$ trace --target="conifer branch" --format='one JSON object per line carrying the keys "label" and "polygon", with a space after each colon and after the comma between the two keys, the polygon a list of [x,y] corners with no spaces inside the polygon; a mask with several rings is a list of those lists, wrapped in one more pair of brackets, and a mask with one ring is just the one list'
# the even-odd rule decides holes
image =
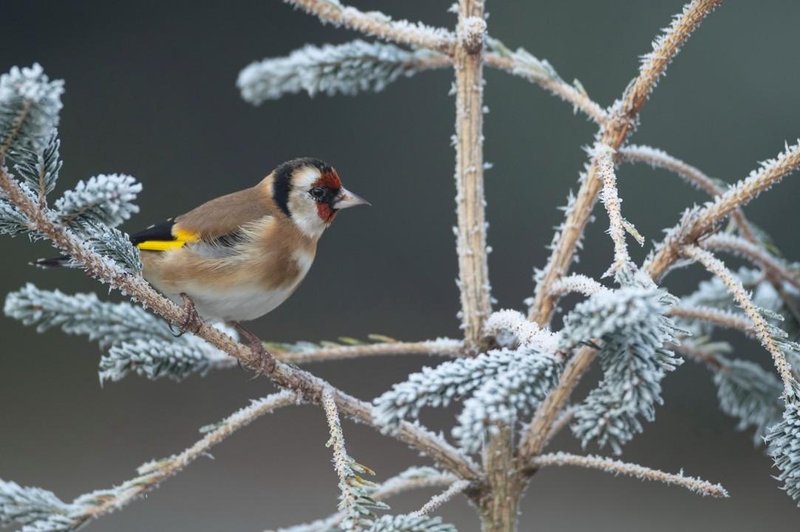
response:
{"label": "conifer branch", "polygon": [[717,233],[702,240],[701,246],[706,249],[714,251],[724,251],[747,260],[760,267],[777,278],[790,284],[800,291],[800,271],[793,271],[782,261],[763,248],[744,238],[729,234]]}
{"label": "conifer branch", "polygon": [[709,252],[695,246],[686,246],[683,250],[684,255],[700,263],[711,273],[721,280],[729,290],[734,299],[748,317],[752,323],[754,333],[762,345],[771,355],[778,373],[783,383],[787,394],[793,393],[793,387],[796,385],[791,366],[787,359],[781,344],[782,339],[776,338],[776,329],[768,324],[760,311],[753,303],[741,283],[725,265],[725,264]]}
{"label": "conifer branch", "polygon": [[677,474],[669,473],[639,465],[592,455],[584,456],[561,452],[541,455],[532,461],[532,467],[537,468],[552,466],[574,466],[600,470],[611,474],[629,476],[642,480],[652,481],[682,487],[699,495],[720,498],[728,498],[729,494],[722,485],[713,483],[694,477],[685,476],[682,472]]}
{"label": "conifer branch", "polygon": [[754,334],[753,324],[746,316],[728,311],[705,306],[677,305],[670,308],[668,312],[670,316],[687,320],[697,320],[709,323],[719,327],[738,330],[749,336]]}
{"label": "conifer branch", "polygon": [[596,294],[609,289],[597,281],[583,274],[573,274],[560,278],[558,281],[554,282],[551,291],[554,296],[562,296],[571,293],[577,293],[589,296]]}
{"label": "conifer branch", "polygon": [[[615,150],[621,147],[635,128],[639,113],[656,84],[673,58],[706,16],[719,4],[722,0],[693,0],[684,7],[683,11],[653,44],[653,50],[644,56],[638,75],[628,86],[620,101],[612,107],[608,120],[601,126],[597,141]],[[581,180],[581,186],[575,199],[567,210],[565,222],[546,265],[538,279],[534,297],[528,316],[542,326],[548,324],[554,310],[555,299],[552,293],[552,284],[567,273],[603,184],[598,164],[590,164]],[[575,383],[564,383],[566,387]]]}
{"label": "conifer branch", "polygon": [[681,256],[682,246],[696,244],[703,237],[713,232],[721,221],[737,209],[744,206],[800,167],[800,142],[785,148],[776,158],[766,161],[757,169],[752,171],[749,176],[732,186],[722,195],[698,210],[690,210],[685,213],[680,223],[671,230],[646,263],[646,269],[653,279],[659,280]]}
{"label": "conifer branch", "polygon": [[625,221],[622,216],[621,207],[622,201],[619,196],[614,166],[614,149],[602,143],[596,143],[591,150],[593,160],[591,164],[597,167],[599,176],[602,181],[602,187],[601,199],[609,218],[609,228],[608,232],[613,242],[614,248],[614,257],[612,265],[604,276],[616,274],[628,268],[631,262],[625,239],[626,231]]}

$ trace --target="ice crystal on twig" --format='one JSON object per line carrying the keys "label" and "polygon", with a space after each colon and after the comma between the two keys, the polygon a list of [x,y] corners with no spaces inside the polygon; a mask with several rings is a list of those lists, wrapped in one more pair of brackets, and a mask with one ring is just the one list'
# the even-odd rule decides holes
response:
{"label": "ice crystal on twig", "polygon": [[138,206],[134,204],[138,194],[142,189],[142,185],[131,176],[118,174],[102,174],[91,178],[87,181],[81,181],[72,189],[67,191],[55,203],[54,208],[61,221],[70,226],[79,228],[88,223],[101,224],[115,228],[135,214],[139,212]]}

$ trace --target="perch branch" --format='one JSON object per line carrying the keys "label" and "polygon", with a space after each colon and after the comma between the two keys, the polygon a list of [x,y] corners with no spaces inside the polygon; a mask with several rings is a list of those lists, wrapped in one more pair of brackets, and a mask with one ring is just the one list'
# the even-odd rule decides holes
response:
{"label": "perch branch", "polygon": [[596,456],[584,456],[560,452],[538,456],[531,464],[536,468],[551,466],[574,466],[600,470],[611,474],[628,476],[643,480],[659,482],[684,488],[700,495],[721,498],[729,497],[728,493],[723,486],[694,477],[688,477],[681,473],[673,474],[635,464],[623,462],[618,460]]}
{"label": "perch branch", "polygon": [[[0,163],[0,188],[15,205],[27,216],[32,226],[60,250],[82,265],[89,276],[113,287],[173,323],[180,324],[186,319],[184,309],[159,294],[140,276],[131,275],[86,247],[73,233],[53,222],[52,214],[31,201],[12,178],[8,174],[4,165]],[[443,439],[419,426],[404,422],[397,433],[398,439],[422,452],[447,469],[464,478],[476,478],[479,469],[468,459]],[[279,362],[268,376],[278,385],[296,391],[306,402],[320,404],[322,392],[330,386],[327,382],[307,372]],[[196,335],[241,362],[246,368],[256,371],[262,371],[261,357],[256,355],[247,347],[207,323],[202,323]],[[335,396],[337,407],[347,416],[379,429],[374,419],[372,406],[337,389]]]}
{"label": "perch branch", "polygon": [[762,345],[770,354],[787,393],[791,393],[794,380],[792,368],[778,344],[770,331],[770,326],[753,303],[741,283],[725,265],[710,252],[695,246],[686,246],[683,250],[684,255],[700,263],[711,273],[723,282],[737,303],[752,322],[754,333]]}
{"label": "perch branch", "polygon": [[[634,129],[641,109],[670,62],[706,16],[719,4],[722,0],[694,0],[686,5],[681,15],[677,17],[663,35],[656,40],[652,51],[645,56],[637,76],[628,86],[621,100],[612,109],[611,114],[600,130],[599,141],[615,150],[619,149]],[[567,272],[603,184],[597,164],[591,164],[583,181],[571,209],[567,213],[561,238],[556,243],[536,289],[529,317],[541,325],[548,324],[553,313],[555,301],[551,291],[552,284]]]}

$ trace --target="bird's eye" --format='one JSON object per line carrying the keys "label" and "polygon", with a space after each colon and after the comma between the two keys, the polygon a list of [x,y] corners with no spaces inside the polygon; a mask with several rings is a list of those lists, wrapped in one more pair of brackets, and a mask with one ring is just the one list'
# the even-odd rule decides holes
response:
{"label": "bird's eye", "polygon": [[309,194],[316,200],[320,200],[324,197],[325,193],[324,189],[320,187],[315,187],[311,189],[310,188]]}

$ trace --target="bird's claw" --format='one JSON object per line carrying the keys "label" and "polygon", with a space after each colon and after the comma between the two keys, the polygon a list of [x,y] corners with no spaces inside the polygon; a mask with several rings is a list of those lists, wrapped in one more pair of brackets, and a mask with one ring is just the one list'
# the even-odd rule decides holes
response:
{"label": "bird's claw", "polygon": [[241,324],[235,323],[235,327],[243,337],[254,356],[259,362],[259,367],[257,371],[257,375],[268,375],[274,372],[276,368],[276,361],[273,355],[266,350],[261,342],[260,338],[245,328]]}
{"label": "bird's claw", "polygon": [[172,324],[170,324],[170,328],[175,336],[179,337],[188,331],[188,332],[197,333],[203,324],[203,322],[198,313],[195,304],[187,293],[181,293],[180,295],[183,300],[184,306],[184,319],[180,324],[177,333],[172,328]]}

